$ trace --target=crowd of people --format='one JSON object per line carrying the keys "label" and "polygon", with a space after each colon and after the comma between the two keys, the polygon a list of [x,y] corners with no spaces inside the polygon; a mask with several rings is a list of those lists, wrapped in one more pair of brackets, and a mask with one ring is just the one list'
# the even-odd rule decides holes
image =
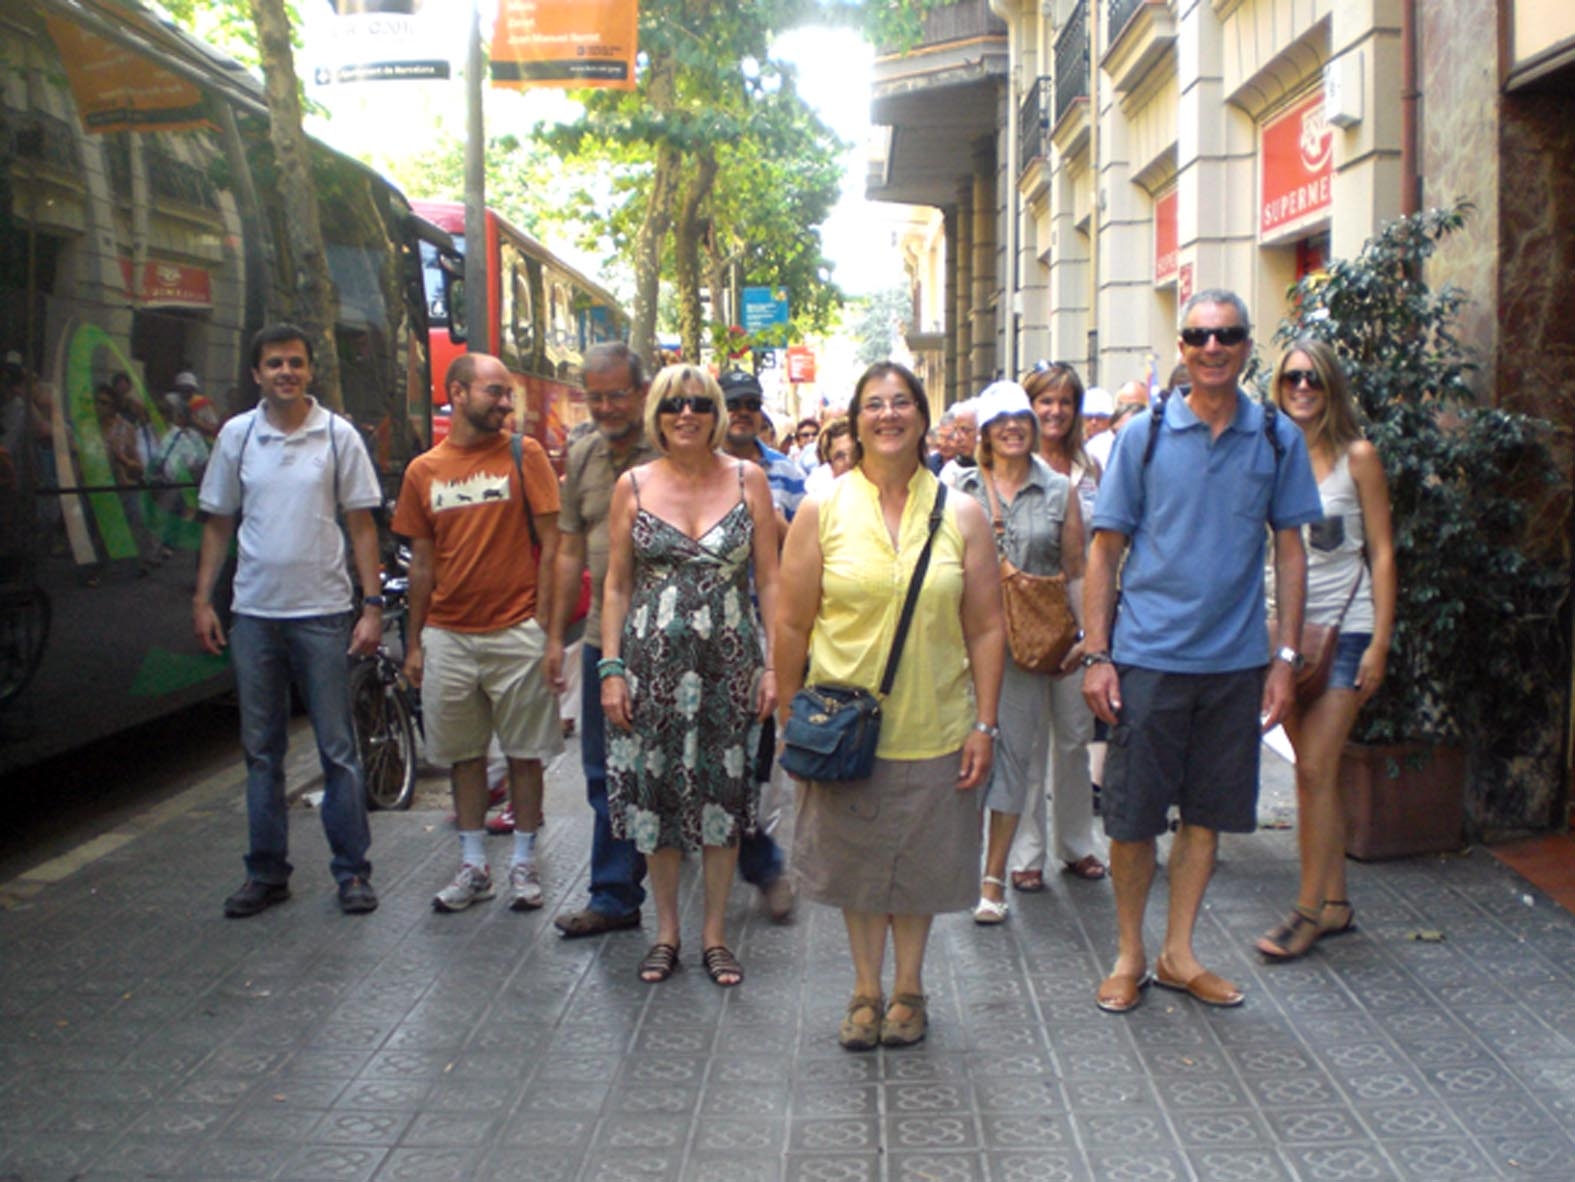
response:
{"label": "crowd of people", "polygon": [[[1072,881],[1113,884],[1114,961],[1092,997],[1108,1013],[1134,1010],[1152,983],[1222,1008],[1241,1004],[1243,991],[1199,962],[1192,937],[1222,834],[1255,828],[1261,733],[1283,722],[1296,752],[1302,879],[1294,907],[1256,943],[1269,960],[1296,959],[1355,924],[1346,888],[1335,759],[1361,705],[1382,683],[1392,627],[1396,580],[1385,477],[1330,348],[1298,339],[1274,367],[1270,399],[1260,403],[1238,385],[1253,345],[1247,307],[1230,291],[1206,290],[1185,302],[1170,389],[1085,389],[1074,366],[1045,361],[936,416],[920,378],[894,361],[865,370],[843,416],[795,421],[774,448],[755,376],[672,364],[652,376],[624,345],[599,345],[586,356],[586,400],[594,426],[570,447],[561,485],[538,446],[506,430],[512,389],[498,360],[471,353],[449,371],[454,430],[408,472],[392,526],[413,541],[407,674],[422,688],[429,755],[451,765],[462,863],[432,905],[458,912],[495,894],[483,841],[488,740],[501,741],[516,820],[508,905],[526,911],[545,903],[535,849],[543,761],[562,749],[556,697],[567,688],[568,624],[584,570],[593,588],[581,659],[580,754],[594,820],[588,900],[554,919],[566,939],[640,927],[648,872],[657,925],[638,976],[657,985],[683,963],[678,887],[683,856],[697,855],[703,887],[699,964],[719,987],[738,987],[746,974],[727,937],[727,903],[735,874],[758,888],[773,919],[790,918],[796,896],[843,912],[853,989],[836,1037],[850,1051],[920,1042],[929,1030],[924,960],[935,915],[966,910],[984,927],[1008,920],[1011,892],[1043,892],[1052,855]],[[304,631],[330,619],[339,650],[364,648],[381,605],[363,555],[361,461],[340,454],[325,466],[345,477],[307,491],[277,473],[290,445],[333,448],[303,383],[311,362],[302,337],[280,328],[256,352],[263,404],[226,424],[203,483],[204,563],[227,541],[244,494],[234,644],[287,663],[317,660]],[[225,904],[228,915],[250,915],[288,896],[274,682],[241,676],[252,835],[246,884]],[[837,686],[879,697],[873,771],[853,781],[784,780],[776,738],[801,690]],[[290,541],[266,535],[274,497],[298,507],[309,494],[318,520],[337,505],[349,521],[364,614],[352,629],[343,542],[314,548],[321,592],[310,605],[289,603]],[[1019,575],[1060,586],[1077,632],[1047,665],[1027,659],[1002,607]],[[332,781],[324,812],[345,911],[373,909],[364,810]],[[1339,629],[1337,653],[1325,685],[1302,683],[1304,624]],[[1151,960],[1142,922],[1168,832],[1164,939]],[[329,707],[310,704],[326,769],[347,763]],[[194,622],[206,648],[224,644],[201,576]],[[793,793],[792,859],[778,845],[781,788]],[[1096,794],[1110,861],[1094,834]]]}

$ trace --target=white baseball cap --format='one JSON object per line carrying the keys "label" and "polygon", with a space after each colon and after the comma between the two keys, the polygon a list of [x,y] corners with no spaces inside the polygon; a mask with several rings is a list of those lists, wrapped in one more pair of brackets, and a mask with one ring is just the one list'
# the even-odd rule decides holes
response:
{"label": "white baseball cap", "polygon": [[1082,413],[1085,418],[1094,417],[1110,418],[1114,413],[1114,401],[1110,393],[1102,387],[1095,386],[1089,388],[1085,391],[1082,403]]}
{"label": "white baseball cap", "polygon": [[1018,383],[1002,379],[987,386],[976,399],[977,424],[981,432],[995,419],[1023,413],[1033,414],[1031,402],[1024,388]]}
{"label": "white baseball cap", "polygon": [[190,371],[181,371],[176,376],[173,384],[178,389],[184,388],[199,389],[200,383],[196,375]]}

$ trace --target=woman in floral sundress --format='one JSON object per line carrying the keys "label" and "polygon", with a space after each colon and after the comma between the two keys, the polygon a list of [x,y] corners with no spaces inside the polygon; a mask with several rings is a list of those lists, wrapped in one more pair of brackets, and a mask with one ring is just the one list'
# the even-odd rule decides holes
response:
{"label": "woman in floral sundress", "polygon": [[611,828],[647,856],[658,920],[657,940],[639,967],[642,981],[665,981],[679,962],[678,876],[684,850],[701,850],[704,881],[703,962],[712,980],[723,987],[739,984],[744,972],[725,941],[725,906],[737,862],[739,839],[754,827],[758,792],[753,763],[760,723],[776,705],[775,682],[762,625],[751,599],[751,573],[764,620],[772,619],[777,583],[776,525],[764,470],[717,453],[727,428],[722,393],[708,373],[692,366],[673,366],[657,374],[646,400],[646,431],[664,457],[623,475],[615,486],[609,519],[610,557],[604,593],[601,693],[609,730],[607,768]]}

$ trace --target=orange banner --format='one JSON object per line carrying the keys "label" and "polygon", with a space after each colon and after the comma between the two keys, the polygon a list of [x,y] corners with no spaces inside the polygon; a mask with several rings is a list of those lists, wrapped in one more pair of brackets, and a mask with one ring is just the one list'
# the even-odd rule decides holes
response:
{"label": "orange banner", "polygon": [[501,0],[490,54],[493,85],[519,89],[536,87],[635,89],[638,0]]}
{"label": "orange banner", "polygon": [[84,129],[90,132],[181,130],[210,126],[203,97],[198,87],[143,57],[61,18],[47,17],[50,33],[57,45]]}

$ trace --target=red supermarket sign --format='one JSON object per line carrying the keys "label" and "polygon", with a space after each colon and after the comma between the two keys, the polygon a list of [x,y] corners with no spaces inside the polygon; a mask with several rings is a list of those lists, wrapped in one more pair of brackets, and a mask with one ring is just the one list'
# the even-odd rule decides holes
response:
{"label": "red supermarket sign", "polygon": [[1324,220],[1332,206],[1332,182],[1333,128],[1324,119],[1323,93],[1319,89],[1262,127],[1260,160],[1261,170],[1260,238],[1278,237]]}
{"label": "red supermarket sign", "polygon": [[134,265],[129,258],[121,257],[119,261],[126,294],[143,305],[209,308],[212,302],[210,274],[206,269],[161,261],[147,261],[143,263],[139,282],[133,282]]}
{"label": "red supermarket sign", "polygon": [[1173,188],[1155,200],[1154,209],[1155,242],[1154,279],[1156,286],[1176,279],[1178,270],[1177,190]]}

